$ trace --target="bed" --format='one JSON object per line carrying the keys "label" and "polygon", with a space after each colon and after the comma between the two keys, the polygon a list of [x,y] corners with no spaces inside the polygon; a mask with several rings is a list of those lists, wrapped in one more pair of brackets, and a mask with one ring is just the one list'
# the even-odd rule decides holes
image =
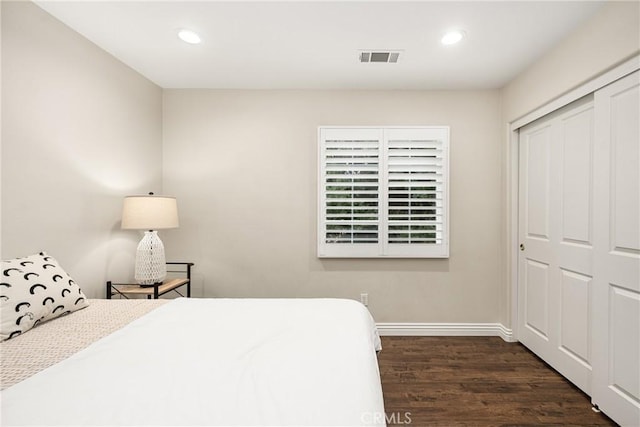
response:
{"label": "bed", "polygon": [[375,324],[366,308],[356,301],[340,299],[194,299],[181,298],[174,300],[91,300],[87,307],[45,323],[0,345],[2,360],[1,425],[195,425],[328,426],[385,425],[384,409],[376,353],[381,347]]}

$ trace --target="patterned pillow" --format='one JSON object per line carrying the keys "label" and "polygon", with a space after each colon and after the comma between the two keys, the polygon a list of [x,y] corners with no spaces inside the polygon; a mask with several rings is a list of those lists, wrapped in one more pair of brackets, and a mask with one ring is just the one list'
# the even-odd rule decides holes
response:
{"label": "patterned pillow", "polygon": [[0,310],[1,314],[0,333],[0,342],[25,332],[41,323],[86,307],[89,303],[80,288],[66,272],[62,269],[54,258],[44,253],[40,253],[26,257],[9,260],[3,260],[0,276]]}

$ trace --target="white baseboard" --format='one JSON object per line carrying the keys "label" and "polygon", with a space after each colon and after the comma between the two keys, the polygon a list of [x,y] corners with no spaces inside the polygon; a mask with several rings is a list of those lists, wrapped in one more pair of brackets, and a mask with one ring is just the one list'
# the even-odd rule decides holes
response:
{"label": "white baseboard", "polygon": [[512,330],[499,323],[377,323],[378,332],[382,336],[498,336],[507,342],[515,342],[516,340]]}

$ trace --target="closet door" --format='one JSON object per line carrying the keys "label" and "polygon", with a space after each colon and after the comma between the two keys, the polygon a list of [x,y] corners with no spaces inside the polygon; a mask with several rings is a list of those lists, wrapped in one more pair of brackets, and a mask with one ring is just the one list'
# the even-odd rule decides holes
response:
{"label": "closet door", "polygon": [[520,129],[519,152],[519,237],[520,247],[518,281],[519,316],[518,335],[520,341],[588,394],[591,386],[590,306],[592,302],[593,212],[593,106],[592,97],[587,97]]}
{"label": "closet door", "polygon": [[592,340],[594,369],[592,400],[604,412],[621,425],[640,426],[640,171],[640,94],[639,73],[637,72],[596,92],[595,99],[596,129],[594,175],[594,197],[596,202],[594,212],[595,234],[594,268],[593,329]]}

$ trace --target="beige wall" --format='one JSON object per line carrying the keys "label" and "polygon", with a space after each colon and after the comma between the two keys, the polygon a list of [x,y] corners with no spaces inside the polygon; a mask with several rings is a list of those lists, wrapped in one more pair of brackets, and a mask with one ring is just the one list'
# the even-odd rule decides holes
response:
{"label": "beige wall", "polygon": [[123,279],[131,276],[136,243],[139,238],[136,232],[119,230],[119,221],[122,198],[125,194],[161,188],[162,90],[31,3],[2,1],[2,192],[2,256],[6,259],[45,250],[57,258],[90,297],[104,296],[104,278]]}
{"label": "beige wall", "polygon": [[588,81],[627,58],[638,53],[640,46],[640,2],[634,1],[619,2],[613,1],[604,5],[601,10],[533,65],[503,88],[503,107],[504,119],[509,123],[577,86]]}
{"label": "beige wall", "polygon": [[512,236],[510,231],[512,212],[512,191],[509,180],[512,173],[511,160],[513,149],[509,140],[509,124],[608,70],[640,52],[640,2],[635,1],[611,2],[604,5],[600,11],[520,75],[502,89],[502,137],[504,142],[502,146],[503,190],[503,246],[504,253],[500,258],[504,260],[503,273],[504,292],[502,296],[501,315],[505,325],[513,328],[511,316],[512,282],[511,258]]}
{"label": "beige wall", "polygon": [[[370,308],[378,322],[499,322],[500,271],[500,126],[499,93],[495,91],[458,92],[380,91],[266,91],[164,90],[164,136],[163,175],[165,192],[178,196],[181,228],[163,233],[168,256],[196,262],[195,291],[198,295],[224,297],[332,297],[358,298],[361,292],[369,293]],[[451,259],[391,260],[321,260],[316,257],[317,129],[321,125],[451,125]]]}

